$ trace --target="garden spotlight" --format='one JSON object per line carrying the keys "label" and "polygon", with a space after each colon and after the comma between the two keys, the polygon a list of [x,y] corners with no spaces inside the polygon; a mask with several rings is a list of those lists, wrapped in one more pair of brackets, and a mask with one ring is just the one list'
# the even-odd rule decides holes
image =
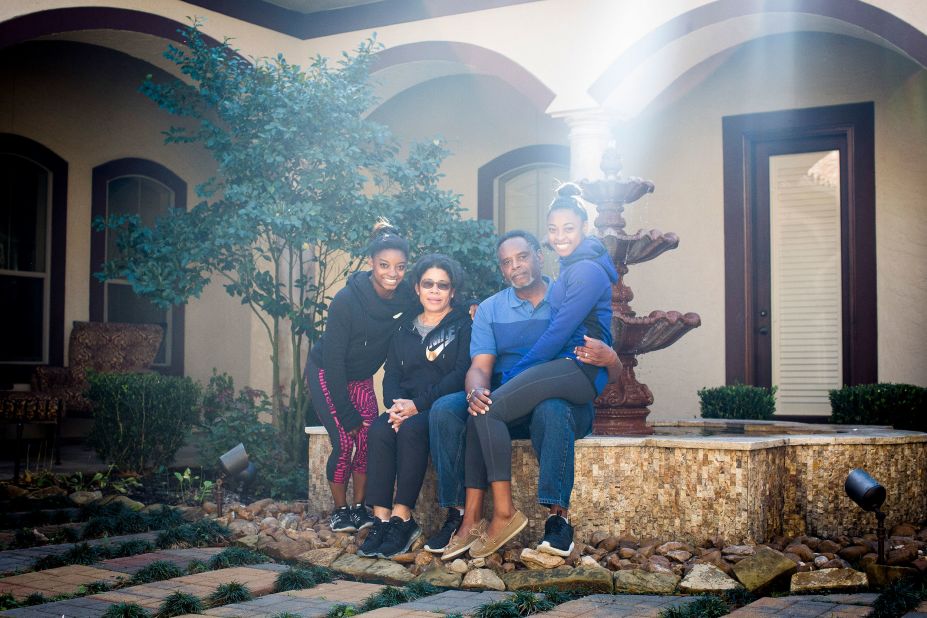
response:
{"label": "garden spotlight", "polygon": [[859,507],[866,511],[874,512],[877,518],[878,558],[878,564],[884,564],[885,529],[884,525],[885,515],[880,509],[886,498],[886,489],[864,470],[857,467],[850,472],[845,482],[845,492]]}
{"label": "garden spotlight", "polygon": [[242,486],[246,486],[253,481],[257,474],[256,466],[250,461],[243,444],[240,443],[219,457],[220,465],[223,473],[218,481],[216,490],[218,515],[221,516],[223,504],[222,485],[225,480],[240,482]]}

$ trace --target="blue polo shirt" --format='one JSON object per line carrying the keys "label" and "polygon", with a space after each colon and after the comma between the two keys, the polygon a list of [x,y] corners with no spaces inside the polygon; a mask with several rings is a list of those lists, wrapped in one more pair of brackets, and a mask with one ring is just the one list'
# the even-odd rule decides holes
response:
{"label": "blue polo shirt", "polygon": [[550,307],[547,296],[550,292],[551,283],[548,277],[544,277],[547,287],[547,292],[543,300],[535,308],[530,301],[520,299],[513,288],[509,287],[497,293],[480,303],[473,320],[470,348],[471,358],[481,354],[492,354],[496,356],[493,372],[491,389],[497,388],[502,382],[502,374],[524,357],[549,326],[551,318]]}

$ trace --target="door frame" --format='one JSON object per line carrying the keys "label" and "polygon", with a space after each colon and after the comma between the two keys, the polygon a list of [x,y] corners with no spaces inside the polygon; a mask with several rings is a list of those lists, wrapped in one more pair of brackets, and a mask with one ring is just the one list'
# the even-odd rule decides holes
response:
{"label": "door frame", "polygon": [[[725,360],[727,384],[753,384],[756,373],[754,335],[759,325],[754,301],[757,282],[755,273],[753,236],[755,229],[757,151],[771,142],[828,136],[845,139],[847,146],[846,168],[847,190],[841,216],[845,245],[843,249],[844,365],[844,383],[850,385],[876,382],[878,375],[875,218],[874,121],[874,104],[868,102],[853,104],[731,116],[722,118],[723,129],[725,268]],[[795,417],[806,421],[814,417]]]}

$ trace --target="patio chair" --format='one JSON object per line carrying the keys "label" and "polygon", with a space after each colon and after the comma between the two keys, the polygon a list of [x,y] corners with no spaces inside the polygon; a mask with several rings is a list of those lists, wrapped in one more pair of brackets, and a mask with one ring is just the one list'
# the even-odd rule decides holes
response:
{"label": "patio chair", "polygon": [[68,354],[69,362],[67,367],[39,367],[33,372],[31,391],[60,398],[67,413],[91,413],[91,402],[85,397],[88,370],[99,372],[132,373],[149,371],[157,353],[164,335],[163,327],[155,324],[132,324],[128,323],[75,321],[70,335]]}

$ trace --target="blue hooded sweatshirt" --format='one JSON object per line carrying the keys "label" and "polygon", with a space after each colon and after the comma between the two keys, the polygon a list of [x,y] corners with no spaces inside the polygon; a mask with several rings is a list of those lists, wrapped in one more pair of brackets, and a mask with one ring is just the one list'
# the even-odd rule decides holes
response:
{"label": "blue hooded sweatshirt", "polygon": [[[575,358],[574,348],[584,343],[583,335],[603,340],[608,346],[612,344],[611,324],[613,311],[611,304],[612,284],[618,281],[619,276],[603,244],[596,237],[586,237],[571,255],[560,258],[560,276],[550,287],[547,298],[551,308],[551,321],[546,330],[524,357],[503,376],[504,383],[530,367],[559,358]],[[596,375],[594,382],[597,393],[601,393],[607,381],[607,369],[601,368]]]}

